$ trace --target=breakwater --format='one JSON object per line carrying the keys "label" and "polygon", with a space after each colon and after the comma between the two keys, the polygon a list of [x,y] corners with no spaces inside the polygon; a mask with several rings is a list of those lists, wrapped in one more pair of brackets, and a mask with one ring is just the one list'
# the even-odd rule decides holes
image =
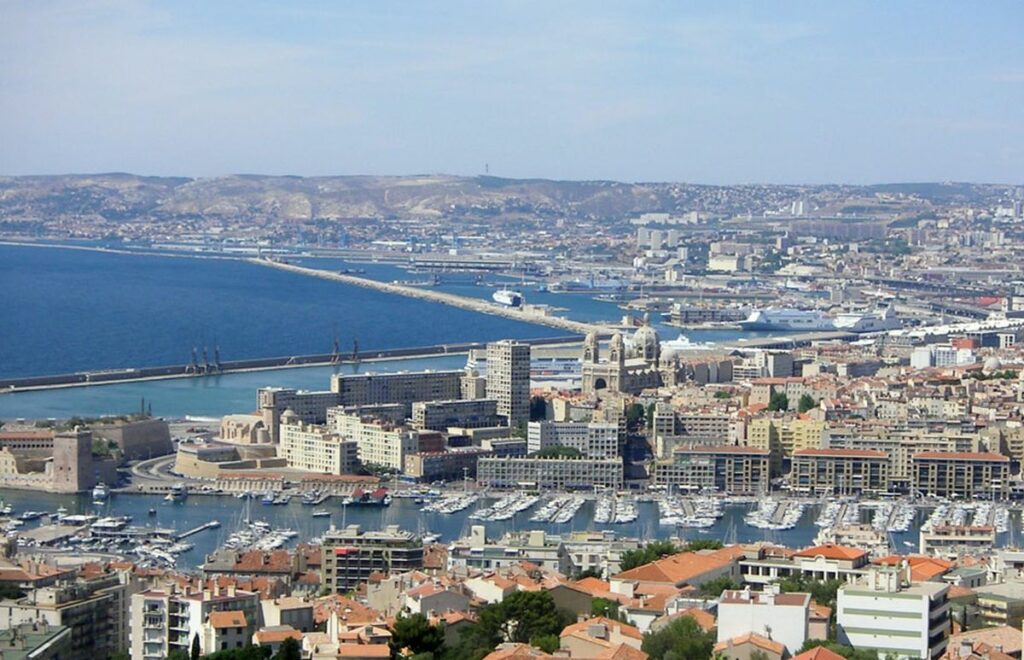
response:
{"label": "breakwater", "polygon": [[[52,389],[66,387],[78,387],[136,381],[182,378],[193,378],[248,371],[259,371],[302,366],[326,366],[382,360],[466,354],[473,350],[486,348],[486,342],[462,342],[428,346],[373,350],[342,354],[333,353],[285,356],[226,361],[217,364],[197,363],[150,367],[99,370],[62,374],[0,379],[0,393]],[[582,338],[578,335],[520,340],[533,346],[579,343]]]}
{"label": "breakwater", "polygon": [[449,293],[400,284],[388,283],[361,277],[305,267],[266,259],[248,259],[249,263],[275,268],[298,274],[334,281],[350,285],[432,302],[518,321],[551,327],[582,335],[592,332],[600,334],[610,334],[610,329],[602,325],[577,321],[533,311],[528,308],[515,308],[492,303],[476,298],[470,298]]}

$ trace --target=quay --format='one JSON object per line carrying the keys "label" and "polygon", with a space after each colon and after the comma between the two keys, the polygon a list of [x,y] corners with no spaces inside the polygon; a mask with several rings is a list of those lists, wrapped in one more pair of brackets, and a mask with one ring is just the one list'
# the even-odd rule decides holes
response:
{"label": "quay", "polygon": [[507,307],[476,298],[472,298],[406,285],[382,282],[366,278],[306,267],[265,259],[249,259],[248,263],[276,268],[293,273],[335,281],[346,284],[456,307],[476,312],[499,316],[513,320],[556,328],[583,335],[593,332],[603,335],[611,334],[611,329],[602,325],[581,322],[534,312],[521,308]]}
{"label": "quay", "polygon": [[175,536],[175,540],[179,541],[181,540],[210,529],[215,529],[220,527],[220,523],[215,520],[211,520],[193,528],[180,533]]}
{"label": "quay", "polygon": [[[419,347],[371,350],[342,354],[334,353],[284,356],[227,361],[207,364],[185,364],[164,366],[99,370],[62,374],[0,379],[0,394],[128,382],[214,376],[230,373],[273,370],[304,366],[328,366],[395,359],[424,358],[448,355],[468,355],[470,351],[486,349],[486,342],[462,342]],[[583,337],[573,335],[520,340],[533,346],[553,346],[579,343]]]}

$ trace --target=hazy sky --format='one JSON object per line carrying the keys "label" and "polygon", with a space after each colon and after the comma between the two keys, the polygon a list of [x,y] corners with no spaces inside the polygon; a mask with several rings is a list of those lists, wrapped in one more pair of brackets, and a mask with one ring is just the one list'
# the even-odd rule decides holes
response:
{"label": "hazy sky", "polygon": [[246,172],[311,175],[330,174],[483,173],[514,177],[707,182],[866,182],[942,180],[1024,183],[1024,4],[1017,0],[974,2],[618,2],[392,2],[122,1],[0,0],[0,174],[118,171],[199,176]]}

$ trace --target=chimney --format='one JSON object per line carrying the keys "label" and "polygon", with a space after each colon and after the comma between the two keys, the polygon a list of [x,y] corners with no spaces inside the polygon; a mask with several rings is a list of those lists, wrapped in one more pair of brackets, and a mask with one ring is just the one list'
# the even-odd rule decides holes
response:
{"label": "chimney", "polygon": [[236,588],[234,584],[229,584],[227,588],[227,596],[231,597],[235,597],[236,595]]}

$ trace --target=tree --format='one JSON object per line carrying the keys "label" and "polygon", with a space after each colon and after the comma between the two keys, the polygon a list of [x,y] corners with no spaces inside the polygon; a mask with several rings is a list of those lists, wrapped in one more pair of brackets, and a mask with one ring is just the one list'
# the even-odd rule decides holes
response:
{"label": "tree", "polygon": [[192,639],[190,656],[190,660],[199,660],[201,654],[200,641],[197,633]]}
{"label": "tree", "polygon": [[654,429],[654,419],[656,408],[655,403],[650,403],[647,407],[646,412],[646,416],[645,420],[647,429]]}
{"label": "tree", "polygon": [[768,411],[784,411],[789,409],[789,400],[786,394],[782,392],[773,392],[770,397],[768,405]]}
{"label": "tree", "polygon": [[[248,645],[239,649],[229,649],[216,652],[205,656],[206,660],[265,660],[270,657],[271,653],[270,648],[256,645]],[[182,660],[186,660],[189,656],[182,651],[183,656]],[[167,660],[175,660],[172,653]]]}
{"label": "tree", "polygon": [[399,657],[407,650],[414,654],[426,653],[435,654],[440,652],[444,642],[444,629],[439,625],[431,625],[424,615],[417,613],[410,616],[399,615],[396,619],[392,629],[391,646],[393,657]]}
{"label": "tree", "polygon": [[642,404],[638,403],[633,403],[626,407],[625,413],[627,428],[634,431],[638,429],[640,421],[645,417],[645,410]]}
{"label": "tree", "polygon": [[708,660],[712,655],[715,639],[710,633],[701,628],[693,618],[688,616],[680,616],[656,633],[650,633],[645,636],[642,643],[642,650],[649,655],[650,660]]}
{"label": "tree", "polygon": [[175,649],[168,654],[168,660],[190,660],[189,654],[182,649]]}
{"label": "tree", "polygon": [[25,592],[12,583],[5,582],[0,584],[0,599],[19,599],[25,597]]}
{"label": "tree", "polygon": [[837,579],[823,581],[806,579],[801,573],[797,575],[785,578],[779,581],[780,590],[787,593],[794,592],[809,593],[817,603],[830,607],[834,612],[838,589],[844,582]]}
{"label": "tree", "polygon": [[279,648],[278,652],[273,656],[273,660],[302,660],[302,655],[300,643],[294,637],[289,637],[284,639]]}
{"label": "tree", "polygon": [[536,636],[530,640],[530,645],[540,649],[546,653],[551,654],[560,647],[560,639],[559,635],[553,634]]}
{"label": "tree", "polygon": [[741,588],[734,580],[727,576],[720,576],[699,586],[699,592],[702,597],[709,599],[718,598],[725,590],[735,590]]}
{"label": "tree", "polygon": [[716,539],[695,539],[687,543],[685,550],[689,552],[695,552],[703,550],[718,550],[724,547],[721,541]]}
{"label": "tree", "polygon": [[579,458],[583,454],[577,449],[572,447],[561,445],[557,445],[545,448],[531,454],[531,457],[538,458]]}
{"label": "tree", "polygon": [[670,541],[652,541],[644,546],[635,550],[630,550],[623,553],[620,562],[620,567],[622,571],[626,571],[641,565],[649,563],[668,555],[677,553],[681,550]]}
{"label": "tree", "polygon": [[533,638],[548,635],[558,635],[564,627],[573,621],[573,617],[557,609],[550,593],[546,591],[537,592],[516,592],[508,596],[500,603],[488,606],[481,610],[479,617],[479,624],[488,635],[498,643],[505,642],[529,643]]}
{"label": "tree", "polygon": [[820,646],[840,655],[849,660],[877,660],[877,653],[864,649],[856,649],[833,641],[816,639],[807,639],[799,651],[801,653],[811,650]]}
{"label": "tree", "polygon": [[121,650],[114,653],[110,658],[110,660],[132,660],[129,652],[125,650]]}
{"label": "tree", "polygon": [[720,390],[715,392],[714,397],[716,399],[722,399],[720,400],[728,399],[732,397],[732,393],[724,390]]}
{"label": "tree", "polygon": [[620,620],[619,602],[601,597],[594,597],[591,603],[591,615],[595,617],[604,617],[617,620]]}
{"label": "tree", "polygon": [[803,394],[798,401],[798,413],[804,413],[816,407],[818,403],[808,394]]}
{"label": "tree", "polygon": [[530,400],[529,415],[530,421],[541,421],[546,419],[547,403],[546,399],[541,396],[533,396]]}

